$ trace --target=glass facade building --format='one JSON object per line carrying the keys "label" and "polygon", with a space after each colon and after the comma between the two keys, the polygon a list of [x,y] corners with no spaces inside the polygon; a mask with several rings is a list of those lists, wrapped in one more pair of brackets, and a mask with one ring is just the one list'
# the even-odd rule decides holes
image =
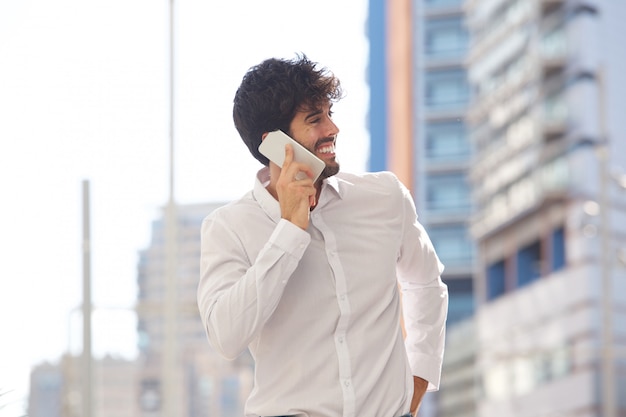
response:
{"label": "glass facade building", "polygon": [[[450,319],[451,323],[473,315],[472,277],[474,265],[474,245],[467,230],[472,210],[471,194],[468,173],[472,152],[465,122],[465,112],[470,99],[470,92],[464,62],[469,44],[461,1],[440,0],[436,1],[405,2],[403,7],[410,9],[411,33],[406,54],[411,56],[409,78],[403,82],[410,87],[406,91],[393,86],[399,79],[387,75],[397,72],[398,60],[389,55],[390,44],[398,44],[398,38],[406,37],[406,33],[396,33],[389,23],[395,17],[393,7],[383,2],[371,1],[369,14],[370,64],[369,78],[371,90],[370,123],[372,157],[369,166],[370,171],[391,170],[400,176],[404,168],[395,164],[387,150],[400,140],[388,124],[395,122],[389,115],[393,110],[392,102],[409,102],[411,110],[408,133],[410,168],[407,182],[414,196],[418,213],[433,242],[442,261],[446,266],[443,279],[450,285]],[[388,149],[383,152],[375,152],[381,148]],[[381,68],[380,62],[387,63]]]}
{"label": "glass facade building", "polygon": [[[404,149],[411,157],[411,187],[420,215],[446,267],[444,278],[450,288],[450,324],[440,393],[423,413],[441,416],[620,416],[626,411],[626,131],[620,118],[626,105],[626,50],[616,42],[626,17],[626,3],[595,0],[410,0],[386,3],[384,40],[372,40],[372,55],[387,62],[384,78],[370,77],[370,84],[384,84],[387,107],[378,128],[386,123],[386,135],[371,135],[376,146],[387,143],[386,165],[371,165],[371,169],[401,170],[388,151],[406,143],[389,127],[394,113],[393,102],[399,101],[397,67],[406,63],[397,57],[398,38],[410,43],[410,89],[404,90],[411,103],[410,145]],[[379,102],[380,86],[376,85],[371,102]],[[393,13],[401,2],[404,13]]]}
{"label": "glass facade building", "polygon": [[626,244],[624,225],[626,191],[613,177],[626,162],[626,131],[619,121],[626,85],[620,74],[626,63],[626,50],[602,41],[616,35],[626,19],[625,2],[576,1],[472,0],[464,3],[470,39],[467,69],[472,98],[466,120],[475,155],[469,174],[475,207],[471,230],[478,247],[479,260],[475,282],[476,298],[477,414],[481,416],[554,415],[577,417],[618,416],[626,411],[625,371],[626,320],[626,297],[623,292],[626,269],[616,255]]}

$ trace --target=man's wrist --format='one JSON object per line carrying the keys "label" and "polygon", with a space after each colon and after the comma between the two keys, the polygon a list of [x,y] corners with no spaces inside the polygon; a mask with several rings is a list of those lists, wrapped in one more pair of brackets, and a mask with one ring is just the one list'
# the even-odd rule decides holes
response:
{"label": "man's wrist", "polygon": [[419,410],[420,405],[423,397],[427,389],[428,385],[428,381],[422,378],[417,376],[413,376],[414,389],[413,396],[411,404],[411,415],[416,416]]}

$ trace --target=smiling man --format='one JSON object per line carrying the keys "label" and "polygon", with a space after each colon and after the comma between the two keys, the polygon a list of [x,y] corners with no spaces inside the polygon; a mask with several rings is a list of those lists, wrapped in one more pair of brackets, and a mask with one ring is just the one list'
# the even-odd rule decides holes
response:
{"label": "smiling man", "polygon": [[[198,305],[210,344],[226,358],[233,359],[249,348],[255,362],[254,387],[246,403],[246,416],[370,417],[395,417],[416,414],[425,391],[439,389],[447,310],[447,288],[440,278],[443,268],[416,214],[414,203],[408,190],[389,172],[354,174],[340,172],[335,146],[340,130],[332,120],[332,104],[343,96],[338,78],[303,55],[291,60],[269,59],[247,71],[235,96],[233,116],[238,131],[254,157],[266,166],[258,172],[253,190],[240,199],[213,212],[202,224],[201,275],[198,290]],[[287,144],[282,168],[271,162],[257,150],[268,133],[280,128],[326,163],[325,169],[314,183],[308,166],[293,160],[293,149]],[[399,317],[404,317],[406,336],[404,340]],[[296,179],[299,172],[307,173],[308,178]]]}

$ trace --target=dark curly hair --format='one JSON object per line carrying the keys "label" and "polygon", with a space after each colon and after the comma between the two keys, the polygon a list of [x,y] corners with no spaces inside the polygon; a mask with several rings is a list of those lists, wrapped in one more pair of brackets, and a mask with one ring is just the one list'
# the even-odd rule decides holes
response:
{"label": "dark curly hair", "polygon": [[318,68],[318,64],[309,60],[303,53],[290,60],[271,58],[249,69],[245,75],[235,95],[233,110],[233,117],[236,129],[254,157],[267,167],[270,161],[258,151],[264,133],[280,129],[289,134],[289,127],[297,111],[305,109],[316,109],[329,102],[336,102],[342,98],[342,92],[339,80],[325,68]]}

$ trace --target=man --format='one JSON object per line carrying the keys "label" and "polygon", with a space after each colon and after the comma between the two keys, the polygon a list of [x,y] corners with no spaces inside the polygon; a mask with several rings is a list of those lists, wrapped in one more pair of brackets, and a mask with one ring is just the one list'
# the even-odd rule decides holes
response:
{"label": "man", "polygon": [[[251,153],[266,167],[259,171],[253,190],[239,200],[213,212],[202,225],[201,272],[198,295],[200,313],[211,345],[225,357],[233,360],[248,347],[255,361],[254,387],[246,404],[246,416],[373,417],[397,417],[415,414],[426,389],[438,389],[442,359],[447,308],[447,289],[439,277],[443,268],[423,227],[418,223],[414,203],[407,189],[390,172],[354,175],[340,172],[334,149],[339,131],[332,119],[331,105],[343,96],[339,81],[328,71],[301,55],[292,60],[269,59],[248,70],[235,96],[233,114],[236,127]],[[326,163],[326,167],[319,179],[313,183],[309,167],[293,160],[293,149],[287,144],[282,168],[268,161],[257,149],[266,134],[280,128]],[[402,306],[406,333],[404,341],[400,319]],[[309,178],[295,179],[298,172],[305,172]],[[402,304],[397,283],[402,286]]]}

